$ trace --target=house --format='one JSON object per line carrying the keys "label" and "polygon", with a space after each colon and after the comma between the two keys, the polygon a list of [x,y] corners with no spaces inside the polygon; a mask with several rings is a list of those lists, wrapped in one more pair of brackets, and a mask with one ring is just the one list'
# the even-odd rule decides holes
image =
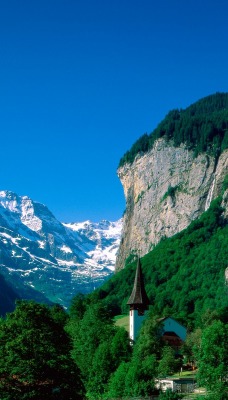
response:
{"label": "house", "polygon": [[161,323],[161,332],[163,340],[166,342],[178,353],[183,343],[186,339],[187,331],[186,327],[185,327],[172,317],[166,317],[159,319],[158,322]]}
{"label": "house", "polygon": [[160,389],[164,392],[169,389],[173,391],[173,392],[186,393],[192,393],[195,391],[196,387],[196,382],[194,378],[166,378],[164,379],[157,379],[155,383],[156,389]]}

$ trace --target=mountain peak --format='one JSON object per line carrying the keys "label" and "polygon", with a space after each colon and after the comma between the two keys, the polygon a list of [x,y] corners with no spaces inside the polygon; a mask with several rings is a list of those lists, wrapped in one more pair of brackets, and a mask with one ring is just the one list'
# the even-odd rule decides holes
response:
{"label": "mountain peak", "polygon": [[33,288],[45,295],[50,301],[57,302],[67,307],[74,295],[78,292],[87,293],[102,284],[114,270],[116,255],[119,244],[122,225],[121,221],[111,222],[106,220],[96,223],[87,220],[79,223],[64,224],[57,220],[48,208],[44,205],[34,201],[27,196],[19,196],[15,193],[10,191],[0,191],[0,249],[1,257],[0,272],[12,286],[16,283],[20,286]]}

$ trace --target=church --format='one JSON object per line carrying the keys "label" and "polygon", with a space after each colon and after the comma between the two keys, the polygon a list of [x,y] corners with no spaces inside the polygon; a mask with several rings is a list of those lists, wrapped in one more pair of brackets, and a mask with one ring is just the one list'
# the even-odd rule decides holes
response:
{"label": "church", "polygon": [[[131,341],[135,342],[139,333],[142,324],[146,317],[148,313],[150,302],[146,292],[144,282],[142,270],[141,261],[139,257],[138,258],[134,283],[132,292],[129,299],[127,303],[130,307],[129,326],[129,333]],[[157,322],[162,324],[162,338],[178,353],[179,350],[182,344],[186,339],[187,329],[175,319],[169,316],[169,317],[160,318]]]}
{"label": "church", "polygon": [[129,320],[130,328],[129,333],[130,331],[130,339],[134,342],[137,337],[142,324],[147,315],[149,308],[149,300],[147,295],[145,289],[140,258],[138,258],[134,284],[132,292],[130,297],[127,303],[130,307],[130,316]]}

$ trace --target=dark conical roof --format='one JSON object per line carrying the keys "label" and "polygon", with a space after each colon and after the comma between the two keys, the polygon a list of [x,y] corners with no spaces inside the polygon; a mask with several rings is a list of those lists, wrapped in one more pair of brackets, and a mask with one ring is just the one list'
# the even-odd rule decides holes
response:
{"label": "dark conical roof", "polygon": [[139,305],[147,307],[150,303],[145,290],[142,272],[141,263],[140,258],[138,258],[137,268],[136,271],[134,285],[131,295],[127,303],[129,305]]}

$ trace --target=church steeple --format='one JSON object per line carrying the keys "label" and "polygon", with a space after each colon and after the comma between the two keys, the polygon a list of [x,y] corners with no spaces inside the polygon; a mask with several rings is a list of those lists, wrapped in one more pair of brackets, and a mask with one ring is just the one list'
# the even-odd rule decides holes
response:
{"label": "church steeple", "polygon": [[142,271],[140,257],[138,260],[136,271],[134,284],[132,292],[130,297],[127,303],[130,307],[130,340],[135,341],[140,329],[142,323],[146,316],[148,308],[150,303],[147,295],[145,289]]}
{"label": "church steeple", "polygon": [[150,303],[147,295],[145,289],[144,283],[140,258],[138,257],[137,269],[136,270],[134,285],[131,295],[127,303],[129,306],[130,304],[130,309],[136,309],[147,310]]}

